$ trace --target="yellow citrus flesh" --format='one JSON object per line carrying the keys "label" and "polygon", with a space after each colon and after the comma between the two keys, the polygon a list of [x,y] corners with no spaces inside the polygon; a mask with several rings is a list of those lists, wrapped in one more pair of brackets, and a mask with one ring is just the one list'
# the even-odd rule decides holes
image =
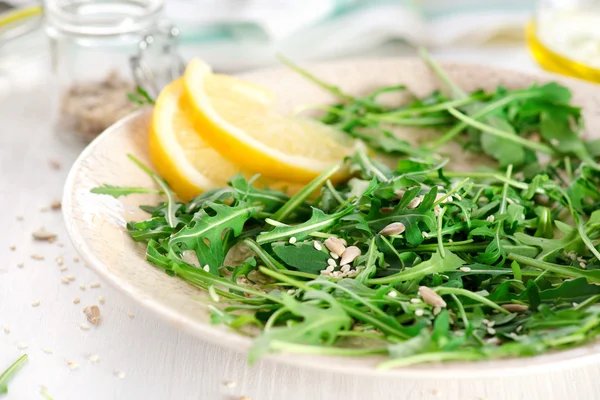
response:
{"label": "yellow citrus flesh", "polygon": [[189,101],[196,132],[223,156],[245,169],[259,173],[265,176],[287,181],[306,183],[335,163],[339,163],[355,150],[355,142],[345,134],[333,128],[310,119],[282,115],[273,109],[273,96],[266,90],[239,79],[225,75],[214,74],[206,63],[196,59],[190,62],[185,72],[184,79],[185,92]]}
{"label": "yellow citrus flesh", "polygon": [[[237,173],[241,173],[248,179],[254,174],[241,168],[222,156],[216,151],[197,133],[189,116],[191,112],[190,107],[185,95],[182,78],[166,86],[157,98],[149,133],[149,152],[154,165],[159,174],[183,200],[188,200],[206,190],[225,186],[228,179]],[[258,186],[268,186],[292,193],[300,189],[300,185],[260,177],[253,185]],[[252,85],[248,85],[245,89],[250,91],[254,90]]]}

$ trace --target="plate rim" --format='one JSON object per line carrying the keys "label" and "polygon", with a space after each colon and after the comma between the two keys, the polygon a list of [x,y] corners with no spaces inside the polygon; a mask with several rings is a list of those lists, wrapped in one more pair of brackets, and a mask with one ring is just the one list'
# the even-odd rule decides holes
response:
{"label": "plate rim", "polygon": [[[263,358],[290,366],[347,374],[358,374],[378,377],[415,378],[469,379],[503,376],[548,372],[567,369],[571,367],[581,367],[600,362],[600,342],[592,342],[585,345],[566,350],[555,351],[531,357],[527,357],[461,362],[452,362],[420,365],[388,370],[378,370],[373,366],[335,363],[332,367],[331,360],[342,359],[338,357],[318,355],[307,356],[288,353],[272,353]],[[69,239],[85,263],[114,288],[127,295],[136,303],[169,324],[206,342],[247,354],[252,342],[251,338],[227,329],[218,328],[177,313],[175,308],[166,306],[142,294],[126,280],[108,269],[86,244],[81,232],[77,229],[73,221],[74,209],[73,195],[79,173],[85,161],[102,142],[112,139],[122,128],[137,119],[151,117],[152,107],[144,107],[116,122],[95,138],[79,155],[71,167],[65,182],[62,196],[63,212],[63,219]],[[441,66],[478,67],[509,74],[519,74],[533,78],[550,78],[573,85],[592,86],[580,80],[561,77],[545,73],[529,73],[481,64],[450,61],[440,61]],[[399,63],[413,63],[420,59],[416,57],[398,57],[394,58],[363,58],[311,63],[306,68],[346,64],[386,62]],[[239,76],[249,76],[281,70],[286,67],[268,67],[248,72]],[[151,264],[147,263],[149,267],[154,268]]]}

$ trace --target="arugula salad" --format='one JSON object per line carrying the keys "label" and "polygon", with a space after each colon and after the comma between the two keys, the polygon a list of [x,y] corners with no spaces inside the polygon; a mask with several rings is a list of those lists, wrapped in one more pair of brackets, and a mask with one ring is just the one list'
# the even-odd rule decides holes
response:
{"label": "arugula salad", "polygon": [[[387,369],[423,363],[529,356],[588,343],[600,335],[600,164],[600,140],[584,142],[580,136],[583,124],[581,109],[571,104],[570,89],[556,83],[536,84],[514,91],[500,86],[494,91],[465,92],[423,51],[422,57],[446,88],[403,104],[389,105],[379,100],[387,93],[407,91],[404,86],[383,87],[361,98],[346,93],[284,59],[289,67],[340,98],[340,104],[322,106],[326,113],[320,119],[366,144],[343,164],[331,167],[293,196],[254,184],[256,180],[234,175],[226,187],[208,191],[185,203],[177,200],[165,181],[133,156],[129,156],[155,180],[166,199],[161,203],[141,206],[149,218],[126,225],[132,239],[145,245],[147,260],[157,268],[208,292],[212,323],[226,325],[254,339],[248,358],[252,362],[271,352],[283,352],[358,357],[380,355],[378,368]],[[442,151],[448,142],[458,142],[468,151],[494,162],[495,167],[473,165],[469,172],[453,169],[453,159]],[[415,146],[393,134],[393,129],[406,126],[438,129],[438,136]],[[105,185],[92,192],[117,196],[145,191]],[[351,179],[335,183],[331,179],[342,167],[351,170]],[[383,162],[380,153],[395,163]]]}

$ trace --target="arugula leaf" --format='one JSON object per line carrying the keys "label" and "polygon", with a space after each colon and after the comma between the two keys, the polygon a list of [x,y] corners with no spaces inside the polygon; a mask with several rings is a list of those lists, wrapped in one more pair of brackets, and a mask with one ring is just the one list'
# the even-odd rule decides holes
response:
{"label": "arugula leaf", "polygon": [[420,263],[405,271],[392,275],[381,278],[369,279],[368,284],[375,284],[396,283],[411,280],[419,281],[428,275],[436,273],[441,273],[458,270],[466,262],[450,251],[446,251],[446,255],[443,259],[437,250],[429,260]]}
{"label": "arugula leaf", "polygon": [[[280,327],[272,328],[256,339],[249,352],[249,362],[254,363],[259,357],[273,351],[273,342],[280,342],[279,350],[285,350],[285,345],[289,343],[329,346],[335,342],[341,331],[349,330],[352,320],[332,296],[324,292],[316,291],[309,291],[304,294],[304,302],[297,301],[292,297],[282,293],[282,301],[286,310],[296,316],[301,317],[303,321],[293,323]],[[314,305],[310,300],[318,301],[324,305]]]}
{"label": "arugula leaf", "polygon": [[288,245],[284,243],[274,243],[272,246],[273,251],[282,262],[295,268],[300,271],[305,272],[318,274],[319,272],[327,267],[327,259],[329,258],[329,254],[325,251],[320,251],[315,249],[312,243],[297,243],[292,245]]}
{"label": "arugula leaf", "polygon": [[194,250],[200,265],[209,265],[211,273],[216,275],[233,243],[226,234],[230,231],[235,237],[240,235],[246,221],[262,209],[258,206],[251,206],[243,204],[233,207],[213,203],[208,206],[217,215],[211,216],[204,210],[197,212],[192,219],[191,224],[173,235],[170,242],[170,248],[176,249]]}

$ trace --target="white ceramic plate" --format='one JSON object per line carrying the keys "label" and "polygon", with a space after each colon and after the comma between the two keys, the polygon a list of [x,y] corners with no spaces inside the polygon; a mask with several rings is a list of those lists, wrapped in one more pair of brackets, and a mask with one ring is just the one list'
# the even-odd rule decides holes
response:
{"label": "white ceramic plate", "polygon": [[[151,179],[126,157],[129,152],[150,165],[147,147],[147,136],[151,110],[146,108],[122,120],[111,127],[86,148],[72,167],[64,190],[63,207],[66,226],[72,242],[87,264],[110,283],[168,322],[207,341],[242,351],[249,349],[251,340],[224,327],[210,325],[207,304],[192,299],[205,293],[179,279],[171,277],[145,261],[145,247],[131,240],[125,228],[126,221],[145,219],[146,215],[137,208],[142,204],[155,204],[159,197],[151,195],[134,195],[117,199],[90,193],[91,188],[104,184],[123,186],[153,186]],[[475,377],[512,374],[578,366],[600,360],[600,345],[593,345],[531,358],[437,365],[427,365],[388,371],[377,371],[374,367],[380,358],[348,358],[278,354],[271,357],[283,362],[336,371],[366,374],[387,374],[418,377]],[[315,65],[311,70],[327,81],[339,85],[348,93],[363,94],[381,86],[403,83],[420,97],[438,88],[438,82],[422,61],[415,59],[389,59],[347,61]],[[335,101],[331,96],[292,72],[281,67],[251,73],[244,76],[273,90],[278,97],[282,110],[290,111],[294,106],[329,103]],[[556,78],[538,77],[483,66],[448,63],[441,64],[467,92],[479,88],[494,90],[499,84],[511,88],[530,86],[534,81],[543,81]],[[600,91],[597,87],[570,80],[563,80],[573,91],[575,104],[583,106],[588,132],[600,132]],[[461,155],[465,163],[472,162],[472,156]]]}

